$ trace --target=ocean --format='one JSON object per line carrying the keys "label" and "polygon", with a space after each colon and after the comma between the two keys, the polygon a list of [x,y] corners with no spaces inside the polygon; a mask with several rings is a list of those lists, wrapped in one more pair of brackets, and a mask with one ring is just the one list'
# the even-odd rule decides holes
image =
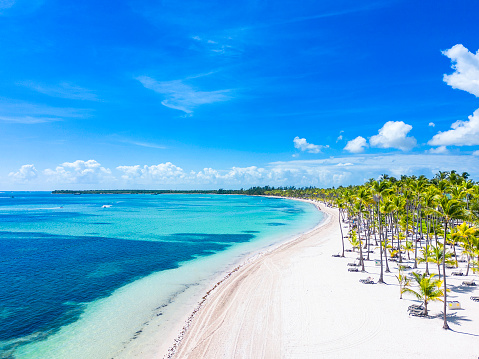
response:
{"label": "ocean", "polygon": [[249,196],[176,194],[160,195],[54,195],[48,192],[0,192],[0,358],[110,358],[128,356],[142,345],[155,345],[148,338],[151,333],[165,331],[179,313],[192,307],[194,300],[210,286],[212,278],[232,268],[247,256],[312,229],[321,221],[322,215],[312,204],[291,200]]}

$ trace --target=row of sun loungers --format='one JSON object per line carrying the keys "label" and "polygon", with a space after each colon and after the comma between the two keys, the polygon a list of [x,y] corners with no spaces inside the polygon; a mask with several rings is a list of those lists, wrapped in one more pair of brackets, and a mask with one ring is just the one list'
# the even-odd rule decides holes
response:
{"label": "row of sun loungers", "polygon": [[358,281],[364,284],[375,284],[374,280],[370,277],[369,277],[365,279],[361,279]]}
{"label": "row of sun loungers", "polygon": [[479,297],[477,296],[471,296],[470,299],[476,302],[479,302]]}
{"label": "row of sun loungers", "polygon": [[472,281],[464,281],[463,280],[462,285],[471,286],[476,286],[476,282],[475,284],[474,280],[470,280]]}

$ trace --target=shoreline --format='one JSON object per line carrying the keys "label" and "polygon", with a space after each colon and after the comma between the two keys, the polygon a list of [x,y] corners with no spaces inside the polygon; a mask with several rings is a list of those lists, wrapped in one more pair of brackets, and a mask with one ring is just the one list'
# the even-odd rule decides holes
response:
{"label": "shoreline", "polygon": [[356,358],[395,358],[454,357],[477,359],[479,352],[479,330],[474,325],[479,319],[479,305],[471,300],[469,296],[478,294],[476,288],[464,288],[460,283],[475,276],[457,278],[448,276],[451,290],[449,297],[460,301],[462,309],[448,312],[451,330],[442,330],[441,312],[442,302],[429,303],[430,316],[426,318],[410,317],[407,313],[408,305],[419,303],[414,297],[406,295],[399,300],[399,287],[395,276],[397,269],[396,264],[390,263],[392,273],[385,273],[386,285],[373,285],[363,284],[358,281],[370,276],[377,282],[379,269],[374,260],[366,262],[366,273],[348,272],[347,263],[355,261],[358,253],[347,251],[344,258],[334,258],[333,254],[340,253],[341,247],[337,209],[327,207],[320,210],[329,214],[328,219],[299,240],[289,242],[239,268],[204,299],[201,308],[194,313],[182,332],[173,352],[167,352],[163,358],[318,358],[335,358],[339,357]]}
{"label": "shoreline", "polygon": [[322,227],[330,222],[331,217],[328,213],[321,210],[319,203],[315,201],[295,198],[287,198],[276,196],[268,196],[264,195],[259,197],[283,199],[288,199],[313,204],[317,210],[323,214],[323,218],[316,226],[304,233],[271,245],[258,251],[254,251],[245,255],[244,257],[238,260],[239,264],[233,264],[234,268],[224,272],[211,282],[213,285],[208,289],[199,302],[194,308],[187,318],[184,325],[174,339],[172,344],[165,353],[159,356],[164,359],[171,359],[175,357],[178,349],[193,322],[210,297],[216,293],[215,291],[236,273],[248,266],[258,261],[265,256],[303,239],[307,236],[317,231]]}

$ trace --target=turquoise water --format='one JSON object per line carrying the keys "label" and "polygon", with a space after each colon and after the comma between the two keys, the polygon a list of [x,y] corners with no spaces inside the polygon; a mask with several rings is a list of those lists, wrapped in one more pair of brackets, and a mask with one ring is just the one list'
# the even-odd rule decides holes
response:
{"label": "turquoise water", "polygon": [[225,270],[247,254],[299,234],[315,226],[321,219],[321,214],[311,204],[290,200],[241,196],[197,195],[55,195],[46,192],[27,193],[0,193],[0,356],[7,358],[70,357],[108,358],[122,353],[135,340],[145,336],[143,328],[156,316],[156,324],[164,316],[173,319],[173,303],[189,298],[203,289],[211,277]]}

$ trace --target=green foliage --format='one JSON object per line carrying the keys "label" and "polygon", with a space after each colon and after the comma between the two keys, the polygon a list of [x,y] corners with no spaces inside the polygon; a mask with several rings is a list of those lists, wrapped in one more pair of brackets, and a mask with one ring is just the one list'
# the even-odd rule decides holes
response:
{"label": "green foliage", "polygon": [[444,296],[444,292],[441,288],[443,281],[436,279],[435,280],[436,274],[420,274],[413,272],[413,278],[416,283],[417,287],[416,289],[412,289],[409,287],[404,288],[404,293],[409,293],[415,296],[419,300],[423,301],[425,309],[424,310],[424,314],[427,315],[427,304],[431,301],[442,301],[442,297]]}

